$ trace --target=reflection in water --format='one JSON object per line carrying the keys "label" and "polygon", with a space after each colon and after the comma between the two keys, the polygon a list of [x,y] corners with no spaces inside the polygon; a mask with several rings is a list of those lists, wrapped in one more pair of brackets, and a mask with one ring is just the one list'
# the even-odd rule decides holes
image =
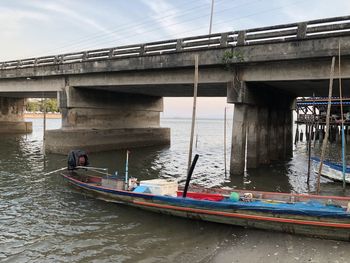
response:
{"label": "reflection in water", "polygon": [[[67,161],[66,156],[49,154],[44,161],[42,153],[42,120],[33,120],[34,133],[29,135],[16,135],[0,136],[0,261],[7,262],[173,262],[231,262],[239,258],[239,262],[269,262],[275,260],[294,262],[298,258],[302,262],[318,257],[322,260],[344,262],[350,256],[345,242],[327,241],[216,224],[194,221],[154,214],[119,205],[107,203],[89,198],[75,192],[57,175],[42,176],[45,172],[64,167]],[[223,143],[223,121],[213,120],[200,120],[197,127],[198,139],[198,146],[194,151],[200,155],[193,177],[193,182],[210,187],[226,186],[226,187],[288,192],[307,192],[315,190],[316,176],[311,172],[311,181],[309,189],[306,183],[307,164],[305,144],[301,143],[296,147],[293,158],[287,161],[248,171],[243,176],[224,176]],[[172,129],[172,143],[170,147],[151,147],[139,149],[132,149],[129,165],[129,174],[140,179],[163,178],[176,178],[183,184],[186,176],[187,159],[190,125],[190,120],[163,120],[163,125]],[[109,172],[124,174],[125,150],[90,154],[91,166],[109,167]],[[322,179],[322,193],[342,196],[341,184],[333,183],[326,179]],[[329,154],[334,159],[339,159],[339,145],[331,145]],[[48,120],[48,128],[58,128],[61,123],[57,120]],[[319,146],[316,142],[315,155],[319,154]],[[303,251],[305,247],[313,247],[307,253]]]}

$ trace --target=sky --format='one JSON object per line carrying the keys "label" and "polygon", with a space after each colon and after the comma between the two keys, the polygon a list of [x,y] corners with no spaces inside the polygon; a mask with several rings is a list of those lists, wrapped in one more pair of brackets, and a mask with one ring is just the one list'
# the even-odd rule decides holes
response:
{"label": "sky", "polygon": [[[112,47],[130,44],[137,44],[161,40],[172,39],[208,34],[212,0],[67,0],[0,0],[0,30],[1,34],[0,49],[0,61],[4,61],[94,49]],[[350,15],[350,1],[342,0],[214,0],[214,7],[212,27],[212,33],[222,32],[304,21],[329,17]],[[164,117],[190,117],[192,113],[192,98],[164,98]],[[227,105],[225,98],[199,98],[197,116],[204,118],[222,118],[224,109]]]}

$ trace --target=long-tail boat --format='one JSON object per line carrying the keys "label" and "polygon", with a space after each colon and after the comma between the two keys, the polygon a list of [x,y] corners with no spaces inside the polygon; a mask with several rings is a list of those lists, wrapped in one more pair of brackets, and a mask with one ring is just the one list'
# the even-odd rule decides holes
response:
{"label": "long-tail boat", "polygon": [[[323,163],[322,167],[321,176],[330,179],[334,181],[339,181],[339,182],[343,181],[343,168],[342,164],[337,163],[326,160],[324,160]],[[316,157],[311,158],[314,164],[314,172],[318,174],[320,163],[320,159]],[[345,170],[345,181],[346,183],[350,183],[350,168],[348,165]]]}
{"label": "long-tail boat", "polygon": [[200,220],[261,229],[339,240],[350,241],[350,197],[326,196],[303,194],[254,191],[230,189],[218,189],[189,186],[190,175],[193,171],[192,166],[185,187],[178,187],[177,182],[164,179],[155,179],[136,182],[134,178],[125,178],[121,180],[110,175],[98,176],[89,174],[89,170],[82,172],[76,170],[71,170],[62,173],[63,177],[73,186],[90,196],[110,202],[120,203],[150,211],[170,215]]}

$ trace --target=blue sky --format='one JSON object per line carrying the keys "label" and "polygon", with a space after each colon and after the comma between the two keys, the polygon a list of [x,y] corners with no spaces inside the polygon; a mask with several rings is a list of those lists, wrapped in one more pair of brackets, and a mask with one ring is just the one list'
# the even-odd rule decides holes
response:
{"label": "blue sky", "polygon": [[[0,30],[1,34],[0,49],[0,61],[62,53],[132,44],[204,34],[208,34],[211,0],[104,0],[0,0]],[[337,16],[350,15],[350,1],[341,0],[215,0],[212,33],[294,22]],[[190,115],[191,108],[190,99],[182,99],[182,111],[172,109],[179,103],[176,99],[165,99],[165,116]],[[204,104],[208,114],[203,117],[219,114],[225,106],[224,99],[202,99],[198,102]],[[213,106],[208,110],[208,104]]]}

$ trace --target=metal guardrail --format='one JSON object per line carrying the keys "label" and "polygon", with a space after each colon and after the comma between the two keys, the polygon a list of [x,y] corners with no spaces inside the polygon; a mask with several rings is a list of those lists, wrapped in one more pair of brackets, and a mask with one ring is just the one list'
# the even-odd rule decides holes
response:
{"label": "metal guardrail", "polygon": [[315,20],[305,22],[250,29],[246,30],[220,33],[162,41],[133,45],[122,46],[110,48],[93,50],[71,53],[18,60],[0,62],[0,70],[32,67],[49,65],[53,65],[109,59],[113,59],[135,57],[149,55],[156,55],[187,51],[221,48],[259,44],[283,42],[293,40],[297,40],[347,35],[350,34],[350,16],[339,17]]}

